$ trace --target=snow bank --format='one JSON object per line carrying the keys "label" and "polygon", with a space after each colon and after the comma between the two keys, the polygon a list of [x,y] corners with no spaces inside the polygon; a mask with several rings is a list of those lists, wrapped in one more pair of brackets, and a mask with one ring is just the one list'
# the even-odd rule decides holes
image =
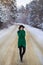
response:
{"label": "snow bank", "polygon": [[29,26],[26,26],[28,31],[30,31],[30,33],[34,39],[34,41],[35,39],[37,43],[40,44],[40,45],[43,49],[43,31],[40,30]]}

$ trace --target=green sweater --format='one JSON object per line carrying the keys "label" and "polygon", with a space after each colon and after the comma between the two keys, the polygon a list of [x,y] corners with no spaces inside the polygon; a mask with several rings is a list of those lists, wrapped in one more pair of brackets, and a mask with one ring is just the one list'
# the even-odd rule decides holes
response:
{"label": "green sweater", "polygon": [[25,31],[23,30],[19,30],[18,32],[17,30],[18,38],[18,48],[21,46],[26,47],[26,43],[25,36]]}

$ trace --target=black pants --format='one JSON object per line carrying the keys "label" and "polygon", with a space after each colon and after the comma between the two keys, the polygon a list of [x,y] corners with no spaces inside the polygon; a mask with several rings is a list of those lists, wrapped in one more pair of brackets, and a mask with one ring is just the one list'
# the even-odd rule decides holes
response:
{"label": "black pants", "polygon": [[20,59],[22,62],[23,56],[25,54],[26,48],[22,46],[20,47],[19,48]]}

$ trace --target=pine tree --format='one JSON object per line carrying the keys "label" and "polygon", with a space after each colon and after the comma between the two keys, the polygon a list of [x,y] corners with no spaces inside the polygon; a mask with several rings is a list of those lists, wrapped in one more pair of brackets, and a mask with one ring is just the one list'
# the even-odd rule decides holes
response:
{"label": "pine tree", "polygon": [[[33,26],[38,27],[38,25],[40,25],[43,21],[43,7],[42,2],[40,5],[40,1],[42,0],[38,1],[40,0],[35,0],[31,2],[29,6],[30,6],[30,22],[33,22]],[[32,25],[32,24],[31,23],[31,25]]]}
{"label": "pine tree", "polygon": [[16,0],[0,0],[2,6],[1,7],[1,14],[2,12],[1,18],[3,22],[7,22],[13,19],[15,20],[16,16],[15,15],[17,11],[16,2]]}

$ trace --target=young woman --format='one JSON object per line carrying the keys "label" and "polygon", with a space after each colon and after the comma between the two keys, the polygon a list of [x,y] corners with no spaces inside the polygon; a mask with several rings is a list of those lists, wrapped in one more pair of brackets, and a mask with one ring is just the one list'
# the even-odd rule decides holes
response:
{"label": "young woman", "polygon": [[24,54],[25,54],[26,48],[26,43],[25,36],[26,34],[24,28],[26,28],[22,25],[20,25],[19,28],[18,32],[17,30],[18,38],[18,45],[20,57],[21,62],[22,62]]}

